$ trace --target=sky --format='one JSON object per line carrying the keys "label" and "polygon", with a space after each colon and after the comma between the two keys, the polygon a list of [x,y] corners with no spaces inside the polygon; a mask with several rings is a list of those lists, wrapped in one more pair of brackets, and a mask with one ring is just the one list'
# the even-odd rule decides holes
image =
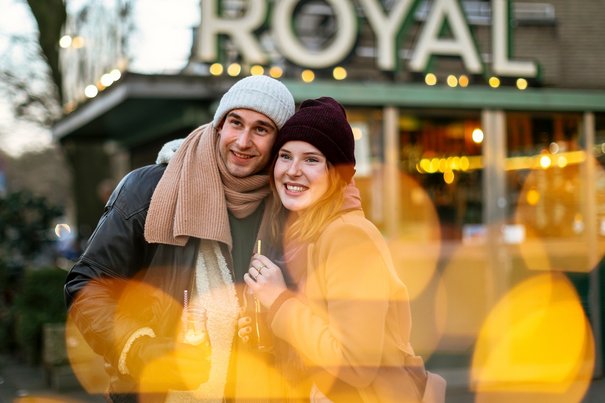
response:
{"label": "sky", "polygon": [[[192,27],[199,24],[199,0],[137,0],[134,13],[136,30],[130,41],[134,57],[128,69],[142,73],[176,73],[186,64],[192,44]],[[31,123],[17,119],[12,113],[10,105],[11,99],[0,98],[0,149],[13,156],[47,147],[54,142],[50,130]],[[17,34],[35,38],[37,34],[37,27],[25,0],[0,0],[0,56],[4,53],[10,36]],[[68,4],[69,8],[77,7],[87,0],[71,0]],[[116,0],[97,0],[110,5]]]}
{"label": "sky", "polygon": [[[50,131],[32,123],[17,119],[13,114],[10,105],[11,99],[0,98],[0,148],[12,156],[17,156],[27,151],[32,151],[47,147],[52,143],[52,137]],[[29,35],[36,36],[36,28],[25,1],[13,0],[0,0],[0,42],[0,55],[4,54],[7,44],[10,34]]]}
{"label": "sky", "polygon": [[132,39],[132,47],[134,51],[134,59],[130,66],[131,70],[142,72],[164,72],[168,73],[177,71],[185,65],[190,53],[192,42],[192,27],[198,25],[200,20],[199,0],[138,0],[134,13],[136,25],[139,29]]}

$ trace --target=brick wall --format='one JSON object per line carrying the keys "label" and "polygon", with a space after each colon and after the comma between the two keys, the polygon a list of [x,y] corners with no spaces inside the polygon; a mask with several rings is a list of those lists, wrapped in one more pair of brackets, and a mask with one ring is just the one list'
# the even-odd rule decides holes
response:
{"label": "brick wall", "polygon": [[[605,0],[578,0],[574,1],[566,0],[523,0],[522,3],[545,3],[553,5],[555,9],[556,21],[554,25],[525,24],[515,27],[514,44],[514,58],[522,60],[534,60],[541,64],[543,83],[547,87],[589,89],[605,89]],[[512,0],[516,3],[521,3],[521,1]]]}

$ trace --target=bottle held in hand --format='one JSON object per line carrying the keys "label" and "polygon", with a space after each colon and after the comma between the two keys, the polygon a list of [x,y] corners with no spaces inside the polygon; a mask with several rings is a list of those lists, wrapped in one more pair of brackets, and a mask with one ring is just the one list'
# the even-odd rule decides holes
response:
{"label": "bottle held in hand", "polygon": [[244,303],[242,315],[250,318],[250,332],[248,333],[249,341],[247,342],[248,346],[262,352],[272,352],[274,345],[273,335],[267,323],[266,318],[267,313],[260,303],[246,287],[244,291]]}
{"label": "bottle held in hand", "polygon": [[[274,343],[273,336],[266,320],[267,313],[258,300],[253,294],[249,293],[246,286],[245,293],[245,309],[252,320],[251,327],[251,345],[262,352],[272,352]],[[257,254],[262,254],[261,243],[260,238],[257,242]]]}
{"label": "bottle held in hand", "polygon": [[267,312],[263,310],[261,305],[255,297],[254,304],[255,307],[254,312],[254,317],[252,331],[252,338],[257,349],[262,352],[271,352],[273,349],[273,335],[266,321]]}

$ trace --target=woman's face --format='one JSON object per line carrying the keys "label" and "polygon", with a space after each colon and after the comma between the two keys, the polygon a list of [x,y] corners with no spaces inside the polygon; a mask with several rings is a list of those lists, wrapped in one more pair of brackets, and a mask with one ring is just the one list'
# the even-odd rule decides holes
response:
{"label": "woman's face", "polygon": [[315,146],[303,141],[289,141],[282,146],[278,153],[273,173],[277,191],[283,205],[290,211],[300,212],[314,205],[326,192],[329,188],[328,162],[322,153]]}

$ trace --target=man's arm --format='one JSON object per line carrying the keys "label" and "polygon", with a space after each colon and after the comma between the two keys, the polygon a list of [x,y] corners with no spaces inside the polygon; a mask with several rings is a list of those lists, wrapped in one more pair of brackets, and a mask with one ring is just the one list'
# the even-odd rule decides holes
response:
{"label": "man's arm", "polygon": [[131,287],[130,281],[144,266],[144,261],[152,246],[145,242],[143,232],[147,208],[154,187],[163,171],[163,167],[156,166],[135,171],[125,177],[114,191],[96,228],[89,241],[87,248],[68,274],[64,288],[66,302],[71,318],[94,351],[104,356],[106,360],[117,367],[121,350],[132,333],[144,326],[131,311],[129,315],[118,303],[125,287]]}

